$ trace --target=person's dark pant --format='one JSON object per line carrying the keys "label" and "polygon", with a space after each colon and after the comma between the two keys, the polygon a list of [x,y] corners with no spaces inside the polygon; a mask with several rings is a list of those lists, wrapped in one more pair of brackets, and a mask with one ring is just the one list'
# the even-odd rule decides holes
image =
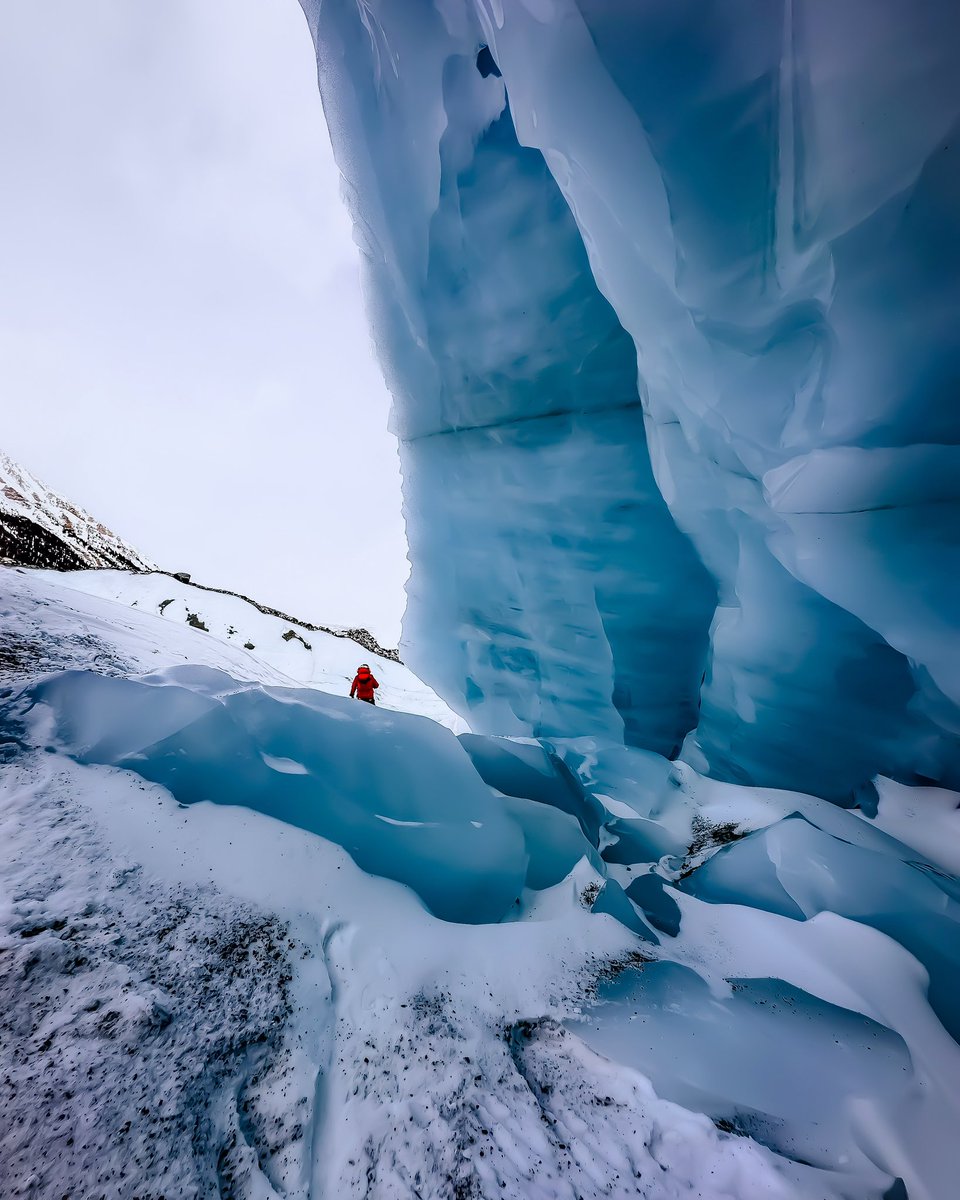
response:
{"label": "person's dark pant", "polygon": [[362,696],[357,698],[361,700],[372,705],[375,705],[375,701],[374,697],[362,697]]}

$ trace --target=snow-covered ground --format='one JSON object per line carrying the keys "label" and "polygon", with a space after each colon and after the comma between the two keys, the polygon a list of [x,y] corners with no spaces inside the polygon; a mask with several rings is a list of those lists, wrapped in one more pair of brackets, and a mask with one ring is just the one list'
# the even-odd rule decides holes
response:
{"label": "snow-covered ground", "polygon": [[40,756],[5,770],[2,818],[6,853],[2,945],[5,954],[3,1127],[4,1195],[192,1196],[287,1197],[510,1196],[786,1197],[805,1193],[786,1182],[770,1153],[656,1097],[641,1075],[612,1067],[561,1027],[582,973],[627,951],[623,927],[577,908],[572,888],[564,920],[496,926],[459,927],[431,919],[406,889],[362,874],[339,848],[248,812],[203,805],[188,810],[124,772],[72,766]]}
{"label": "snow-covered ground", "polygon": [[[816,837],[902,870],[906,848],[855,816],[810,797],[713,783],[681,764],[582,743],[556,749],[590,786],[605,821],[599,843],[614,850],[658,821],[662,837],[695,836],[684,858],[664,856],[654,883],[680,914],[675,936],[630,932],[640,913],[616,888],[634,886],[630,856],[587,854],[554,886],[523,892],[510,920],[465,925],[433,917],[413,887],[359,870],[355,850],[230,802],[183,804],[143,772],[92,761],[56,727],[53,700],[24,711],[22,696],[67,668],[171,690],[187,662],[230,674],[235,694],[264,694],[293,706],[325,685],[342,696],[345,679],[311,652],[312,693],[258,653],[277,626],[247,624],[222,640],[187,623],[149,610],[143,595],[109,599],[64,587],[62,578],[5,569],[0,577],[0,843],[0,1197],[229,1197],[239,1200],[294,1198],[589,1200],[594,1197],[723,1200],[880,1200],[900,1175],[912,1200],[950,1200],[957,1162],[950,1133],[957,1121],[960,1053],[926,1003],[927,973],[903,947],[859,919],[820,911],[789,872],[788,839],[778,877],[809,910],[807,920],[789,919],[757,901],[710,903],[688,888],[699,864],[796,825],[795,811]],[[427,723],[323,696],[322,712],[394,747],[404,730],[426,739]],[[524,821],[555,809],[490,793],[493,802]],[[396,664],[387,664],[393,703],[422,694]],[[451,733],[433,727],[446,756],[461,754]],[[482,740],[471,748],[477,762],[493,753]],[[278,657],[301,650],[280,640]]]}
{"label": "snow-covered ground", "polygon": [[[381,1196],[790,1196],[798,1194],[770,1153],[656,1097],[641,1075],[610,1067],[560,1024],[575,1011],[587,977],[629,953],[634,939],[622,926],[579,905],[575,880],[561,885],[563,918],[470,927],[437,921],[405,887],[363,874],[339,847],[254,813],[207,803],[186,808],[130,772],[75,763],[59,754],[19,753],[2,770],[4,984],[2,1192],[6,1195],[312,1197]],[[250,656],[192,628],[65,590],[45,578],[5,571],[1,642],[6,676],[22,678],[63,665],[126,673],[189,657],[232,670],[250,666]]]}

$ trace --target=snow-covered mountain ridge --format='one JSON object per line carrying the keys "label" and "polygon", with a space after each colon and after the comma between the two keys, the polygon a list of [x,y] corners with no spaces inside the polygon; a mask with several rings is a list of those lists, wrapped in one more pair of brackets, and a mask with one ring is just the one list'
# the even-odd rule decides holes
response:
{"label": "snow-covered mountain ridge", "polygon": [[136,570],[154,570],[156,566],[88,513],[56,493],[0,450],[0,563],[67,570],[85,568],[118,568]]}

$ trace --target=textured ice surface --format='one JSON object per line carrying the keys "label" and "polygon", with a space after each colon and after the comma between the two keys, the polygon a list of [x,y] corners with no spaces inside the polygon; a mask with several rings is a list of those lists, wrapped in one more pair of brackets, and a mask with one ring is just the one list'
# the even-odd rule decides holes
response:
{"label": "textured ice surface", "polygon": [[960,683],[957,416],[960,215],[958,13],[954,0],[830,0],[608,3],[604,0],[414,0],[404,3],[302,0],[318,47],[321,88],[365,260],[374,330],[395,399],[413,568],[405,639],[414,663],[482,732],[613,737],[672,756],[682,742],[689,761],[719,777],[813,792],[843,802],[878,771],[911,782],[957,783]]}
{"label": "textured ice surface", "polygon": [[277,1195],[367,1195],[373,1200],[557,1197],[702,1196],[707,1200],[878,1200],[901,1178],[912,1200],[953,1200],[960,1050],[941,1024],[953,1020],[954,925],[960,889],[909,837],[912,806],[932,803],[948,832],[956,796],[878,781],[872,819],[818,798],[716,781],[646,750],[590,737],[537,741],[452,733],[423,718],[373,709],[313,690],[244,680],[239,648],[176,622],[58,587],[46,577],[0,573],[0,836],[9,851],[0,865],[0,947],[12,963],[0,1048],[0,1146],[5,1166],[44,1200],[95,1184],[112,1200],[215,1177],[238,1200]]}
{"label": "textured ice surface", "polygon": [[929,1000],[944,1026],[960,1041],[960,891],[956,881],[921,863],[896,861],[826,834],[797,815],[722,849],[680,885],[692,894],[715,903],[742,903],[803,921],[825,910],[849,917],[887,933],[916,956],[929,972]]}
{"label": "textured ice surface", "polygon": [[[523,889],[528,859],[522,827],[495,801],[450,732],[424,718],[387,712],[315,691],[273,688],[242,683],[213,668],[183,666],[143,680],[108,678],[86,671],[65,672],[37,685],[25,696],[36,714],[53,713],[53,741],[81,762],[121,766],[165,787],[182,803],[212,802],[245,806],[340,843],[365,870],[410,884],[435,914],[460,922],[498,920],[515,902]],[[566,874],[588,847],[571,821],[577,840],[554,847],[544,833],[544,853],[562,859],[563,869],[539,868],[552,882]],[[538,844],[534,823],[526,842]]]}

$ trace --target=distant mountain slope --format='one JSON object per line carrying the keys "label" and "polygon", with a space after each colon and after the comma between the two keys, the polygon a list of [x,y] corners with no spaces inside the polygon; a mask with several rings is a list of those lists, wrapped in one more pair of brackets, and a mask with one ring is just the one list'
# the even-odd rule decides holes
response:
{"label": "distant mountain slope", "polygon": [[229,589],[219,588],[196,582],[187,573],[159,571],[158,573],[198,590],[232,598],[239,600],[268,616],[274,617],[308,631],[324,633],[340,638],[352,640],[371,653],[394,662],[401,662],[398,649],[384,648],[370,631],[363,627],[333,627],[314,624],[292,616],[282,611],[263,604],[241,593]]}
{"label": "distant mountain slope", "polygon": [[151,571],[155,566],[92,516],[52,491],[0,450],[0,563],[65,570],[88,568],[115,568]]}
{"label": "distant mountain slope", "polygon": [[[382,685],[376,700],[381,707],[425,715],[459,733],[469,728],[436,693],[396,659],[396,651],[376,652],[356,642],[355,631],[326,630],[297,620],[234,593],[202,587],[162,572],[140,573],[118,570],[13,573],[21,589],[35,588],[40,596],[46,586],[62,602],[71,592],[78,593],[75,603],[88,621],[98,620],[100,612],[117,623],[114,605],[124,605],[147,639],[163,653],[174,644],[184,660],[221,666],[239,676],[271,683],[301,683],[333,694],[346,695],[357,666],[366,660]],[[150,633],[158,617],[168,626]]]}

